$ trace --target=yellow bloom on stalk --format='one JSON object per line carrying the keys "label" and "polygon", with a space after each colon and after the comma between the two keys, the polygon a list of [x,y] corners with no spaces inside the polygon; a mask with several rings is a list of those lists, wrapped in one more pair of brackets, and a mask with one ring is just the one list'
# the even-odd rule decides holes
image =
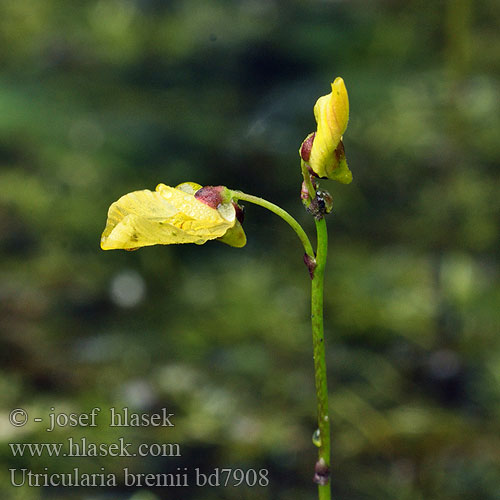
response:
{"label": "yellow bloom on stalk", "polygon": [[144,190],[128,193],[120,198],[109,207],[106,226],[101,238],[101,246],[103,250],[117,249],[134,250],[143,246],[189,243],[202,244],[209,240],[216,239],[235,247],[243,247],[246,243],[246,237],[240,222],[241,208],[230,199],[230,191],[223,186],[201,188],[197,183],[187,182],[173,188],[160,183],[154,191]]}
{"label": "yellow bloom on stalk", "polygon": [[342,77],[337,77],[331,85],[332,90],[330,94],[320,97],[315,104],[314,113],[317,124],[317,131],[306,138],[301,147],[300,154],[303,160],[318,177],[334,179],[346,184],[352,182],[352,175],[346,163],[342,137],[347,127],[349,115],[349,104],[347,91]]}

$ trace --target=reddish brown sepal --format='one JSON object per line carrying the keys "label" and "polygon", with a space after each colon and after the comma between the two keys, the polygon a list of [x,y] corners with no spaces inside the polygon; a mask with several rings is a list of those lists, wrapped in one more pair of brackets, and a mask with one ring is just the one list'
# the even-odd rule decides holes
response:
{"label": "reddish brown sepal", "polygon": [[301,146],[300,155],[302,159],[306,162],[308,162],[310,158],[311,151],[315,136],[316,132],[310,133],[307,137],[303,142]]}
{"label": "reddish brown sepal", "polygon": [[217,207],[223,203],[223,193],[226,188],[223,186],[205,186],[198,190],[195,194],[195,198],[204,203],[212,208],[217,209]]}
{"label": "reddish brown sepal", "polygon": [[300,196],[302,200],[308,200],[309,198],[309,193],[304,180],[302,183],[301,190],[301,194]]}
{"label": "reddish brown sepal", "polygon": [[312,481],[321,486],[324,486],[328,484],[330,479],[330,471],[324,460],[322,458],[316,462],[315,467],[315,473]]}
{"label": "reddish brown sepal", "polygon": [[244,207],[233,201],[232,202],[233,206],[235,209],[236,214],[236,218],[240,224],[243,224],[244,218]]}
{"label": "reddish brown sepal", "polygon": [[335,154],[337,162],[338,163],[344,158],[345,160],[345,151],[344,146],[342,140],[341,140],[335,150]]}
{"label": "reddish brown sepal", "polygon": [[[310,165],[306,163],[306,167],[311,177],[311,180],[314,181],[314,178],[319,178],[318,174],[314,172]],[[325,176],[324,178],[326,178]]]}
{"label": "reddish brown sepal", "polygon": [[304,262],[306,265],[308,269],[310,276],[311,279],[315,278],[314,277],[314,272],[317,264],[315,259],[314,259],[307,254],[304,254]]}
{"label": "reddish brown sepal", "polygon": [[[305,181],[303,181],[301,187],[301,200],[305,201],[309,199],[310,199],[310,197]],[[317,183],[315,179],[311,176],[310,179],[313,187],[315,191],[317,188]],[[311,173],[312,172],[309,166],[307,166],[307,167]]]}

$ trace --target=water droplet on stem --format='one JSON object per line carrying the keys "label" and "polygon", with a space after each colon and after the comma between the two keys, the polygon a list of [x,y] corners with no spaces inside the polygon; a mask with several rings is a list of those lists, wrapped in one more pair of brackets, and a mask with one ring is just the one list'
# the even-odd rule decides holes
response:
{"label": "water droplet on stem", "polygon": [[321,439],[320,428],[316,429],[312,436],[312,441],[315,446],[320,447],[321,445]]}

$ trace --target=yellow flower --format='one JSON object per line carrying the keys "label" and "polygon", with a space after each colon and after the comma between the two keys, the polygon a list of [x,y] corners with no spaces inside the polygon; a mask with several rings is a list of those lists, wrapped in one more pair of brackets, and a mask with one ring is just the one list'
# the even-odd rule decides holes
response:
{"label": "yellow flower", "polygon": [[[110,206],[106,225],[101,238],[101,246],[103,250],[117,249],[134,250],[141,247],[159,244],[170,244],[191,243],[202,244],[209,240],[218,239],[232,246],[243,247],[246,243],[246,237],[237,216],[240,209],[230,198],[230,191],[222,187],[210,187],[202,188],[197,183],[187,182],[173,188],[160,183],[155,191],[145,190],[132,192],[123,196]],[[205,190],[205,197],[198,198],[194,195]],[[207,194],[211,195],[208,200]]]}
{"label": "yellow flower", "polygon": [[347,127],[349,115],[349,104],[347,91],[343,79],[338,76],[331,85],[332,90],[330,94],[320,97],[315,104],[314,113],[317,124],[317,131],[309,135],[303,143],[300,150],[301,157],[318,177],[334,179],[344,183],[351,183],[352,175],[346,163],[342,137]]}

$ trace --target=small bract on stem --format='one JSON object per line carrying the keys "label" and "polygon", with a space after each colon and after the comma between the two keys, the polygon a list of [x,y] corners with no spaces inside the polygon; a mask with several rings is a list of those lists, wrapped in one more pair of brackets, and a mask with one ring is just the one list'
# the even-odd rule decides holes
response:
{"label": "small bract on stem", "polygon": [[314,108],[317,130],[306,137],[299,150],[302,179],[300,197],[308,213],[313,216],[317,232],[316,253],[303,227],[287,212],[273,203],[253,195],[221,186],[202,186],[193,182],[184,182],[174,187],[159,184],[155,191],[145,190],[131,192],[123,196],[110,206],[106,225],[101,238],[101,248],[105,250],[115,249],[134,250],[144,246],[189,243],[203,244],[209,240],[217,240],[239,249],[246,245],[246,237],[243,227],[243,211],[238,201],[253,203],[269,210],[286,221],[297,235],[304,248],[304,260],[311,279],[311,316],[318,425],[312,440],[318,449],[318,457],[314,469],[313,480],[318,486],[319,500],[331,500],[330,477],[330,427],[323,315],[324,278],[328,246],[327,228],[325,218],[333,209],[333,200],[328,191],[320,188],[318,179],[327,178],[347,184],[352,181],[352,175],[347,165],[342,137],[346,129],[349,115],[349,103],[344,81],[339,76],[331,85],[331,93],[318,99]]}

